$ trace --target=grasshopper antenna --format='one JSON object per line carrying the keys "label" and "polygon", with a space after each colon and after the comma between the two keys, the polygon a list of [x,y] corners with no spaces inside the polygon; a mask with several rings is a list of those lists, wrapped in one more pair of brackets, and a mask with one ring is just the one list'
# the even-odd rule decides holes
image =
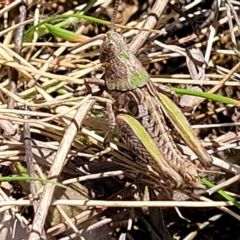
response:
{"label": "grasshopper antenna", "polygon": [[[87,44],[95,41],[100,39],[101,40],[107,35],[105,34],[100,34],[87,40],[70,49],[70,51],[73,51],[80,47],[81,47]],[[114,26],[118,9],[119,6],[121,1],[120,0],[116,0],[115,3],[113,12],[111,20],[110,29],[110,30],[114,31]]]}
{"label": "grasshopper antenna", "polygon": [[118,12],[118,8],[120,4],[120,0],[116,0],[115,3],[113,12],[111,20],[110,30],[114,31],[112,30],[114,30],[114,26],[116,18],[117,12]]}

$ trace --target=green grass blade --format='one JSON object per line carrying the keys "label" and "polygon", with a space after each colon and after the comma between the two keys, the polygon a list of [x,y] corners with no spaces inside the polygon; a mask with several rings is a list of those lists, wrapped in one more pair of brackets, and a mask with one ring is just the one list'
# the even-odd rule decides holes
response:
{"label": "green grass blade", "polygon": [[81,43],[86,41],[90,38],[83,36],[85,35],[81,35],[74,33],[74,32],[63,29],[50,24],[47,24],[46,22],[45,27],[47,28],[48,32],[55,36],[68,41],[73,42],[79,42]]}
{"label": "green grass blade", "polygon": [[40,37],[48,33],[47,28],[46,30],[45,24],[50,23],[53,21],[67,19],[69,20],[63,24],[62,22],[56,24],[53,26],[59,27],[64,26],[67,24],[71,23],[71,18],[81,19],[98,24],[109,25],[110,23],[111,22],[107,21],[92,17],[78,13],[76,14],[65,14],[53,16],[46,19],[35,25],[27,30],[24,35],[24,41],[31,41],[33,37],[33,34],[36,29],[38,29],[38,36]]}
{"label": "green grass blade", "polygon": [[217,94],[213,94],[205,92],[203,92],[192,90],[176,88],[171,88],[171,90],[172,90],[178,94],[185,95],[189,95],[193,96],[200,97],[207,99],[209,99],[215,101],[221,102],[227,104],[231,104],[235,106],[239,106],[240,105],[240,101],[238,101],[234,99],[222,96]]}
{"label": "green grass blade", "polygon": [[0,181],[6,182],[15,181],[31,181],[29,180],[35,181],[39,181],[45,183],[50,183],[55,185],[59,187],[66,188],[67,188],[67,187],[60,183],[45,179],[31,177],[25,176],[11,176],[7,177],[0,177]]}
{"label": "green grass blade", "polygon": [[80,14],[84,14],[88,12],[88,10],[90,10],[97,1],[98,0],[89,0],[87,4],[84,8],[79,11]]}
{"label": "green grass blade", "polygon": [[[218,192],[222,197],[231,202],[239,209],[240,209],[240,205],[239,202],[236,201],[236,199],[230,196],[223,190],[219,190]],[[211,188],[215,186],[215,185],[206,179],[207,178],[202,178],[201,181],[207,186]]]}

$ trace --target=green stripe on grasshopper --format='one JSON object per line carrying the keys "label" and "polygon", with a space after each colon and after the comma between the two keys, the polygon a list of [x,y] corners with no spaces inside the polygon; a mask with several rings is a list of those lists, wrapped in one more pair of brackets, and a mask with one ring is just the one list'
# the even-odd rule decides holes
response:
{"label": "green stripe on grasshopper", "polygon": [[212,160],[210,156],[202,146],[199,142],[187,120],[179,108],[165,95],[161,93],[158,93],[158,96],[162,105],[162,108],[165,114],[177,130],[179,134],[180,134],[182,138],[189,147],[198,157],[200,161],[204,166],[204,167],[211,166]]}
{"label": "green stripe on grasshopper", "polygon": [[[147,153],[154,162],[154,164],[149,164],[152,166],[157,165],[160,171],[161,177],[165,180],[169,180],[174,183],[174,186],[178,188],[183,184],[183,180],[181,176],[174,170],[171,168],[164,158],[162,154],[159,150],[157,146],[146,130],[143,127],[136,119],[129,115],[125,114],[120,114],[116,116],[116,121],[121,133],[121,127],[125,127],[123,128],[126,129],[126,123],[129,131],[130,128],[131,132],[128,136],[129,139],[124,139],[124,137],[123,136],[123,140],[128,147],[132,148],[129,143],[131,140],[131,136],[137,136],[137,138],[141,144],[145,149]],[[160,172],[156,170],[158,169],[152,169],[155,171],[159,173]],[[137,157],[140,154],[136,154]],[[129,149],[132,150],[134,153],[133,149]]]}

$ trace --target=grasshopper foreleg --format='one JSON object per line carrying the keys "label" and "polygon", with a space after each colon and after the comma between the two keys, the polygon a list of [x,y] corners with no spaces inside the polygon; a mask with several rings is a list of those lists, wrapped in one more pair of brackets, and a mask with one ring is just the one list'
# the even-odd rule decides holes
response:
{"label": "grasshopper foreleg", "polygon": [[106,145],[108,141],[109,136],[113,131],[116,126],[116,120],[115,115],[113,109],[113,107],[111,103],[107,103],[106,106],[107,114],[109,125],[109,129],[106,133],[104,137],[104,139],[103,144]]}
{"label": "grasshopper foreleg", "polygon": [[88,94],[92,94],[93,92],[91,87],[90,84],[93,84],[100,87],[101,89],[101,87],[105,87],[106,86],[105,81],[106,80],[95,78],[86,78],[85,77],[84,82],[85,89],[75,91],[74,94],[74,96],[82,96]]}

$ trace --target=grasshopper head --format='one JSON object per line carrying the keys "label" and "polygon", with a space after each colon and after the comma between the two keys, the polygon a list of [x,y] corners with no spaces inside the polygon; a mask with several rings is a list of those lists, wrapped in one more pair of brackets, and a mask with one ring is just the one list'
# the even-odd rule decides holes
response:
{"label": "grasshopper head", "polygon": [[109,31],[103,41],[103,43],[100,52],[100,61],[101,63],[105,63],[107,62],[118,55],[121,52],[129,48],[124,40],[123,36],[113,31]]}

